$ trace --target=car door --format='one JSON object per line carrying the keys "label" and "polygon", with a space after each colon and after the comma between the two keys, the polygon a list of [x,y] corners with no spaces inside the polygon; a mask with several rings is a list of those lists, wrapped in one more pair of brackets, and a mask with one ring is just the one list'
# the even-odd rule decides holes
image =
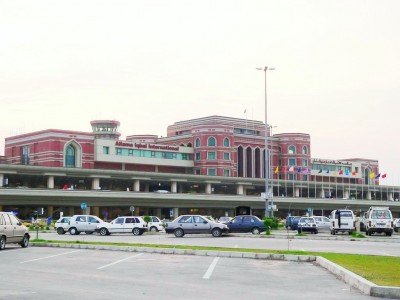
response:
{"label": "car door", "polygon": [[235,217],[227,224],[229,228],[230,232],[243,232],[243,223],[242,221],[243,217],[242,217],[236,216],[238,217]]}
{"label": "car door", "polygon": [[0,233],[4,234],[6,236],[7,242],[11,242],[11,243],[15,242],[15,240],[13,236],[14,234],[14,230],[9,217],[8,214],[1,214],[0,217]]}
{"label": "car door", "polygon": [[11,221],[11,225],[13,229],[13,238],[15,242],[19,242],[23,240],[22,239],[26,231],[25,227],[23,226],[21,221],[15,216],[11,214],[8,215]]}
{"label": "car door", "polygon": [[90,232],[94,232],[99,224],[100,224],[100,221],[96,218],[93,216],[89,216],[87,217],[87,221],[86,230],[84,231]]}
{"label": "car door", "polygon": [[208,220],[200,216],[193,216],[193,232],[191,233],[209,233],[210,231],[211,226]]}
{"label": "car door", "polygon": [[193,227],[193,217],[191,216],[182,216],[179,220],[176,228],[180,228],[179,227],[183,229],[185,233],[193,233],[194,228]]}
{"label": "car door", "polygon": [[125,232],[124,227],[124,218],[120,217],[118,218],[117,218],[111,222],[108,228],[108,231],[111,233],[120,233]]}

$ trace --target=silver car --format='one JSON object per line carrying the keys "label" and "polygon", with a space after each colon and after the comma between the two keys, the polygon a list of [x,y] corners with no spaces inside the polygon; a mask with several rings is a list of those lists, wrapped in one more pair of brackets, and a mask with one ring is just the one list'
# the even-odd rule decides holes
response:
{"label": "silver car", "polygon": [[8,243],[15,243],[21,245],[22,248],[28,247],[29,243],[30,236],[27,228],[22,223],[14,214],[5,212],[0,212],[0,250],[3,250]]}
{"label": "silver car", "polygon": [[224,224],[211,221],[207,217],[199,215],[184,215],[177,217],[174,221],[166,223],[165,231],[169,234],[173,233],[177,237],[182,237],[186,234],[198,234],[211,233],[215,237],[221,237],[222,233],[226,233],[229,231],[228,227]]}
{"label": "silver car", "polygon": [[58,220],[56,222],[54,226],[54,227],[56,231],[59,235],[66,234],[64,233],[68,232],[69,228],[70,227],[69,222],[71,218],[70,216],[64,216],[66,217],[62,217]]}

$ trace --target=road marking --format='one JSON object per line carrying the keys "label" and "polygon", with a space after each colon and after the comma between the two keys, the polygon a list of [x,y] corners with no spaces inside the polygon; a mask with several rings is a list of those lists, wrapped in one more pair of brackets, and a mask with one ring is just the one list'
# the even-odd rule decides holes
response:
{"label": "road marking", "polygon": [[139,254],[134,255],[124,259],[119,260],[109,264],[102,266],[96,269],[99,269],[97,270],[103,269],[108,267],[119,263],[130,259],[136,257],[141,256],[139,255],[143,255],[143,253],[139,253]]}
{"label": "road marking", "polygon": [[67,252],[55,255],[39,258],[25,261],[19,263],[24,263],[36,261],[45,259],[50,258],[56,257],[64,255],[74,253],[79,252],[82,250],[77,250],[75,251]]}
{"label": "road marking", "polygon": [[210,278],[215,267],[218,262],[219,258],[220,257],[216,257],[212,262],[205,274],[204,273],[203,279],[208,279]]}

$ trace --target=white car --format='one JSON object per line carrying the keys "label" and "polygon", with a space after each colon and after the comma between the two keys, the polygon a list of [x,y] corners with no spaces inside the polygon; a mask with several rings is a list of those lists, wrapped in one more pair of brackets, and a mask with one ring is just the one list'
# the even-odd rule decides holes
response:
{"label": "white car", "polygon": [[[149,216],[151,219],[151,221],[147,223],[147,227],[148,231],[154,232],[163,231],[164,229],[163,222],[156,216]],[[143,215],[141,218],[143,218],[144,219]]]}
{"label": "white car", "polygon": [[394,225],[394,230],[395,232],[399,232],[400,226],[400,218],[396,219],[395,218],[393,225],[394,223],[393,227]]}
{"label": "white car", "polygon": [[77,235],[81,233],[81,232],[85,232],[87,234],[92,234],[96,230],[98,225],[104,223],[106,223],[98,217],[93,215],[75,215],[73,216],[72,216],[69,222],[69,228],[68,230],[71,235]]}
{"label": "white car", "polygon": [[330,230],[330,219],[324,216],[313,216],[318,226],[318,230]]}
{"label": "white car", "polygon": [[109,223],[105,222],[98,225],[95,232],[99,232],[101,236],[109,235],[113,233],[131,233],[134,235],[142,235],[147,229],[147,225],[141,217],[133,216],[127,216],[123,217],[119,217],[115,219]]}
{"label": "white car", "polygon": [[64,233],[68,232],[69,228],[70,227],[69,222],[71,218],[70,216],[64,216],[66,217],[61,217],[60,219],[56,221],[54,227],[56,231],[59,235],[66,234]]}

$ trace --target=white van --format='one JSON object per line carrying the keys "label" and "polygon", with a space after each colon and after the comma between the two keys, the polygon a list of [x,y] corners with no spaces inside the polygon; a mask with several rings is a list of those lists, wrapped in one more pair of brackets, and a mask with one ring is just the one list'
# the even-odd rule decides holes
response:
{"label": "white van", "polygon": [[370,207],[366,214],[365,224],[366,234],[370,236],[374,233],[384,233],[388,236],[391,236],[393,232],[393,217],[389,207]]}
{"label": "white van", "polygon": [[334,235],[339,232],[348,232],[348,234],[352,234],[352,232],[356,230],[355,225],[355,217],[353,211],[348,209],[339,209],[331,212],[330,217],[330,231],[332,235]]}

